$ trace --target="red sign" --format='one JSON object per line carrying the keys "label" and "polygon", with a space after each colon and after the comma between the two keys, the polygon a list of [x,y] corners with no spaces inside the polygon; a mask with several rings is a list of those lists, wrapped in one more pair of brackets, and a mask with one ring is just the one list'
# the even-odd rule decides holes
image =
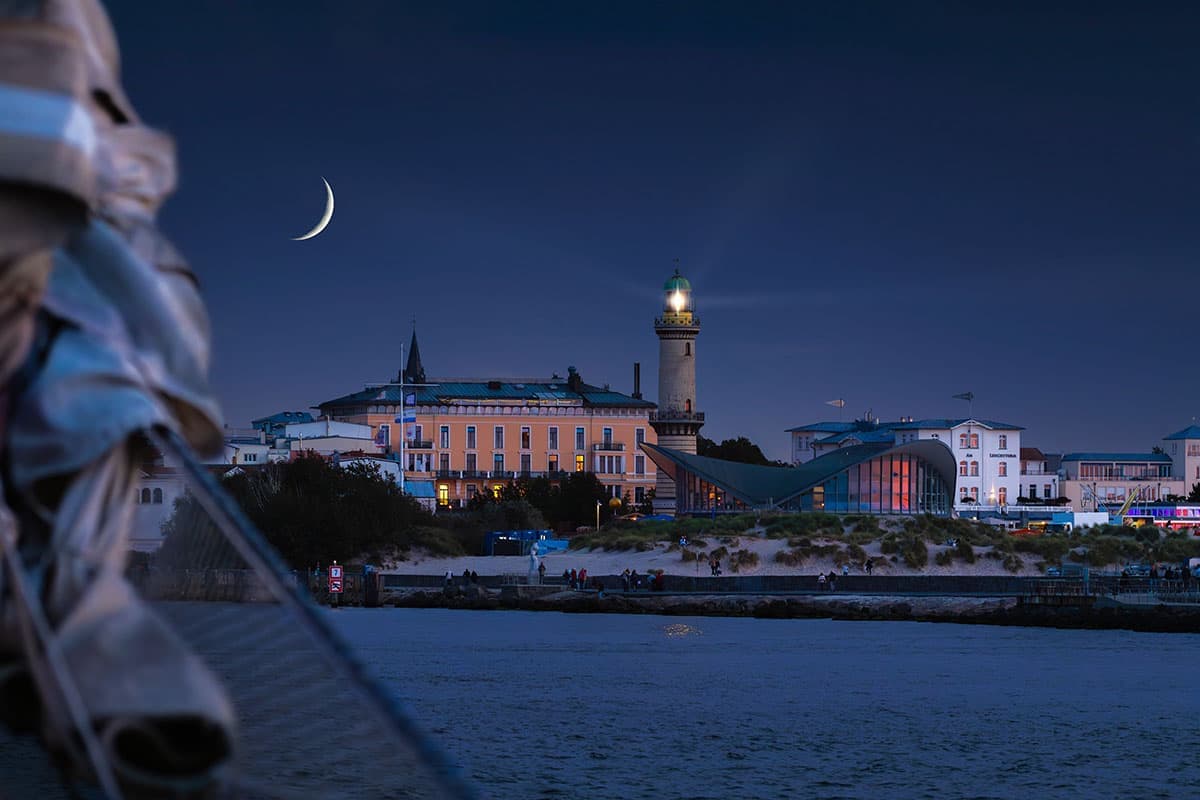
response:
{"label": "red sign", "polygon": [[343,593],[342,572],[342,567],[339,565],[331,565],[329,568],[329,593]]}

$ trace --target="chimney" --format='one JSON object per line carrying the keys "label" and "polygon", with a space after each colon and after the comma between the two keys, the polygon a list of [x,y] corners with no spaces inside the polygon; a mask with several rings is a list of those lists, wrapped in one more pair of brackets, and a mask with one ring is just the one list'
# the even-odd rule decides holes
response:
{"label": "chimney", "polygon": [[643,399],[640,390],[640,362],[634,362],[634,367],[633,390],[632,397],[635,399]]}

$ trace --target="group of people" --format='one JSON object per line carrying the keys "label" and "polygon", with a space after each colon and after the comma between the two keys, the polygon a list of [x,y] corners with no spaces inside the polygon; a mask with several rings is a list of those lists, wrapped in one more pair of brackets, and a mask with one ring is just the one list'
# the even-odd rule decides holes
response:
{"label": "group of people", "polygon": [[[470,585],[478,584],[478,575],[474,570],[464,569],[461,578],[461,584],[464,588]],[[445,577],[445,586],[452,586],[454,582],[454,575],[451,570],[447,570]]]}
{"label": "group of people", "polygon": [[587,569],[585,568],[578,570],[572,568],[568,570],[566,568],[562,576],[565,584],[570,588],[579,591],[579,590],[590,589],[603,590],[603,583],[597,578],[593,578],[589,585]]}
{"label": "group of people", "polygon": [[665,587],[665,574],[663,570],[652,571],[643,576],[638,574],[636,569],[626,569],[621,574],[623,592],[640,591],[645,587],[653,591],[662,591]]}
{"label": "group of people", "polygon": [[817,577],[819,588],[835,592],[836,588],[837,573],[831,569],[828,575],[819,573]]}

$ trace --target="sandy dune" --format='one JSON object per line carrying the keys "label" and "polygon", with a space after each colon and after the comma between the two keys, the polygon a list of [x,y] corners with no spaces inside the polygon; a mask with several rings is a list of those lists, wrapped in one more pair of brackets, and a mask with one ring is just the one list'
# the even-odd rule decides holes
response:
{"label": "sandy dune", "polygon": [[[565,569],[587,569],[589,575],[616,575],[627,569],[635,569],[640,573],[661,569],[669,575],[710,575],[707,563],[683,561],[679,550],[660,543],[652,550],[642,552],[632,551],[576,550],[548,555],[543,559],[549,575],[561,575]],[[730,571],[728,559],[722,562],[723,575],[814,575],[836,569],[832,557],[814,557],[794,566],[776,562],[775,553],[788,549],[786,541],[744,535],[736,538],[707,540],[710,549],[722,544],[728,551],[747,550],[758,553],[759,563],[753,567],[743,567],[737,574]],[[383,565],[384,571],[405,574],[444,575],[447,569],[456,575],[470,569],[482,575],[527,574],[531,560],[526,556],[469,556],[448,558],[414,554],[409,560]],[[863,547],[874,560],[875,574],[888,575],[1011,575],[998,560],[985,557],[989,547],[975,547],[976,561],[971,565],[957,559],[952,565],[941,566],[934,563],[934,558],[945,546],[928,544],[929,562],[925,569],[915,570],[882,554],[877,541]],[[1038,557],[1030,556],[1025,558],[1025,567],[1018,575],[1039,575]],[[864,574],[861,565],[851,565],[850,574]],[[818,539],[813,544],[827,543]]]}

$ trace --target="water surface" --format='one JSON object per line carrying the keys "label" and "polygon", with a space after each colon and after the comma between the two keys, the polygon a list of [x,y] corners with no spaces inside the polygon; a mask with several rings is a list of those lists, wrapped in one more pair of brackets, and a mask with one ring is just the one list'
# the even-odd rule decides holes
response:
{"label": "water surface", "polygon": [[1200,797],[1200,692],[1197,687],[1200,636],[916,623],[385,609],[343,609],[330,613],[336,625],[487,796],[498,798],[695,798]]}

